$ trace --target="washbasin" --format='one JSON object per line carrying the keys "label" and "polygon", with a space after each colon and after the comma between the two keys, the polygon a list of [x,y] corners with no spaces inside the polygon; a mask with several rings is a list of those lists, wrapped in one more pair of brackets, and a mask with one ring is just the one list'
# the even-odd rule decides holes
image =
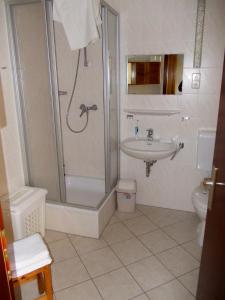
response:
{"label": "washbasin", "polygon": [[120,147],[123,152],[132,157],[143,160],[147,162],[163,159],[172,156],[177,151],[178,147],[178,143],[172,140],[173,139],[169,140],[163,139],[157,140],[153,140],[151,141],[145,137],[141,138],[131,137],[133,138],[128,138],[121,142]]}

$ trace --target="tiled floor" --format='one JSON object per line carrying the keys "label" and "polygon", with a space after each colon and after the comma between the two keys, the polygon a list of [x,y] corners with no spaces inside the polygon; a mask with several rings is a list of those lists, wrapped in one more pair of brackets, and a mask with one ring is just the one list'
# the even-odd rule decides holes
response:
{"label": "tiled floor", "polygon": [[[116,212],[109,223],[99,240],[64,234],[59,232],[47,231],[46,240],[54,260],[52,271],[54,294],[55,300],[124,300],[128,299],[139,300],[191,300],[195,299],[201,250],[196,241],[196,226],[198,221],[195,214],[172,210],[138,205],[135,213],[129,214]],[[35,282],[22,286],[22,300],[33,300],[37,295],[37,288]]]}

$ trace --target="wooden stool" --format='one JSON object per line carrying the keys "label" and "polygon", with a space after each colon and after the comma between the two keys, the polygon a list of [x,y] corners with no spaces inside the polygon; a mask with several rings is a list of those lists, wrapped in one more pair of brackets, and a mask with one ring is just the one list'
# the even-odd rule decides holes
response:
{"label": "wooden stool", "polygon": [[[24,283],[37,279],[40,296],[37,300],[52,300],[53,298],[52,282],[51,273],[51,266],[52,260],[49,253],[47,247],[39,234],[35,234],[28,237],[17,241],[9,245],[8,250],[9,255],[10,259],[10,266],[12,273],[12,279],[14,286],[22,285]],[[43,295],[40,294],[46,293]]]}

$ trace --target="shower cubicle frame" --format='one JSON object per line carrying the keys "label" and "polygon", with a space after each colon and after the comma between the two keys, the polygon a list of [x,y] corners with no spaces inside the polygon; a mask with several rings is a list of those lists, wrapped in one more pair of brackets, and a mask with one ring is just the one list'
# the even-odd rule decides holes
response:
{"label": "shower cubicle frame", "polygon": [[38,3],[43,3],[43,7],[45,20],[46,36],[46,41],[48,56],[48,64],[52,103],[53,119],[54,131],[56,143],[59,178],[60,194],[60,201],[47,200],[50,202],[57,205],[58,204],[94,210],[99,208],[104,202],[115,187],[116,182],[111,186],[110,173],[111,175],[110,138],[110,109],[109,105],[110,89],[110,77],[108,44],[107,27],[107,9],[117,18],[117,45],[116,54],[117,72],[116,79],[117,93],[118,147],[117,152],[118,162],[117,171],[118,169],[117,179],[120,175],[120,151],[119,147],[120,137],[120,93],[119,89],[120,75],[119,41],[119,15],[115,10],[104,1],[101,1],[102,19],[103,24],[102,28],[103,72],[103,99],[104,119],[105,175],[105,196],[96,208],[84,206],[80,206],[66,202],[65,176],[63,152],[62,131],[60,116],[60,108],[58,91],[57,68],[54,33],[54,25],[52,21],[52,0],[5,0],[9,38],[13,77],[15,92],[16,104],[18,119],[19,131],[21,143],[23,166],[26,185],[30,185],[30,179],[27,141],[25,125],[23,119],[25,115],[24,112],[22,102],[23,101],[21,79],[18,71],[19,65],[19,57],[16,49],[15,30],[15,26],[12,15],[12,6],[14,5]]}

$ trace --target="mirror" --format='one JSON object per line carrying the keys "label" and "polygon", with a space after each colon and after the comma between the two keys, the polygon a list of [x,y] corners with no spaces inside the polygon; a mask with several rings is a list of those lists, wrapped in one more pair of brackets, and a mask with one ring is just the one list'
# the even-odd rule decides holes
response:
{"label": "mirror", "polygon": [[184,54],[167,54],[163,55],[131,55],[127,57],[127,94],[156,94],[169,95],[182,94],[183,74],[183,64]]}

